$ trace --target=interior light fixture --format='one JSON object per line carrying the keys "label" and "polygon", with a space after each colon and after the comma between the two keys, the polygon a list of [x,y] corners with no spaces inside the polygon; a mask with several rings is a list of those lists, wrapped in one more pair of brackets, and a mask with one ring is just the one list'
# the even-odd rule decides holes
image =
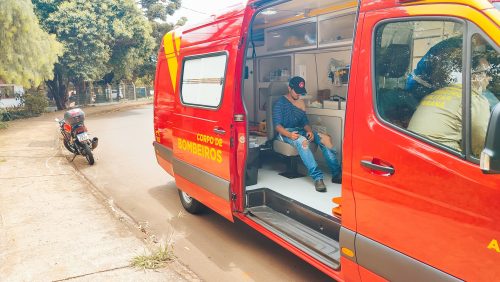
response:
{"label": "interior light fixture", "polygon": [[277,11],[269,8],[269,9],[264,10],[262,13],[264,15],[273,15],[277,14]]}

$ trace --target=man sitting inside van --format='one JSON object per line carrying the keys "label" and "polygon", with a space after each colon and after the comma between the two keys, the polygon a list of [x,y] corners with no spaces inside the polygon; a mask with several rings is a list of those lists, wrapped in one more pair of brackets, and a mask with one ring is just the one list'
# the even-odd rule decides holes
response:
{"label": "man sitting inside van", "polygon": [[[273,125],[279,134],[278,137],[283,141],[295,147],[314,182],[315,188],[318,192],[326,192],[326,187],[323,181],[324,177],[323,173],[319,168],[317,163],[309,146],[309,142],[314,142],[320,148],[332,174],[332,182],[341,184],[341,169],[338,161],[336,157],[336,153],[331,142],[328,142],[328,136],[321,137],[317,132],[313,132],[306,115],[302,100],[299,100],[300,96],[306,94],[305,81],[302,77],[297,76],[290,79],[288,87],[288,93],[277,100],[273,106]],[[323,138],[324,142],[320,142]]]}
{"label": "man sitting inside van", "polygon": [[[434,74],[442,74],[446,76],[442,81],[447,83],[448,85],[424,97],[411,119],[408,129],[455,150],[460,152],[462,139],[462,111],[461,52],[451,52],[447,58],[446,62],[455,62],[455,65],[445,64],[440,64],[435,67]],[[487,99],[482,94],[483,90],[487,87],[492,78],[487,74],[491,66],[485,57],[475,57],[473,60],[471,94],[472,128],[472,151],[475,156],[479,156],[484,144],[490,113],[490,105]]]}

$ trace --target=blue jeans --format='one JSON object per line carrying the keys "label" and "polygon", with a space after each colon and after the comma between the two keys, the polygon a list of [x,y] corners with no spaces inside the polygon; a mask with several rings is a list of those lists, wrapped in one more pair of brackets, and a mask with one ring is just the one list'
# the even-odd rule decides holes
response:
{"label": "blue jeans", "polygon": [[[279,134],[278,138],[283,141],[295,147],[308,171],[309,176],[311,176],[314,181],[319,180],[324,178],[323,172],[319,168],[315,160],[306,137],[306,133],[303,129],[293,128],[287,128],[288,131],[292,132],[296,131],[300,135],[298,139],[294,140]],[[317,132],[313,131],[314,135],[314,139],[313,141],[321,150],[329,168],[330,168],[333,177],[339,177],[341,173],[341,168],[336,156],[336,152],[333,148],[330,149],[320,142],[320,137]],[[306,141],[307,145],[305,147],[302,143]]]}

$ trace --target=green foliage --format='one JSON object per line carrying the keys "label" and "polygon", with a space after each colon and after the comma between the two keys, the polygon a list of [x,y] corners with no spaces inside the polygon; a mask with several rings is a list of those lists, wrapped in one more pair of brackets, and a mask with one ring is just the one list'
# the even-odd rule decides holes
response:
{"label": "green foliage", "polygon": [[144,63],[135,70],[135,77],[141,78],[142,83],[147,81],[147,84],[152,84],[153,79],[154,81],[157,59],[157,53],[162,39],[165,34],[169,31],[173,29],[173,25],[166,23],[162,23],[154,21],[151,22],[152,30],[152,34],[154,41],[151,46],[152,50],[149,54],[150,54],[149,60],[144,61]]}
{"label": "green foliage", "polygon": [[165,266],[167,262],[174,260],[175,258],[173,251],[173,246],[170,244],[166,244],[168,245],[161,246],[155,251],[149,255],[142,255],[134,257],[131,261],[130,265],[137,268],[146,269],[157,269]]}
{"label": "green foliage", "polygon": [[51,79],[53,75],[53,70],[54,64],[62,53],[62,45],[56,41],[55,37],[42,30],[34,13],[32,3],[28,0],[0,0],[0,65],[0,79],[8,83],[20,84],[26,87],[37,86],[46,79]]}
{"label": "green foliage", "polygon": [[132,78],[134,69],[148,59],[154,45],[154,40],[151,36],[151,27],[133,0],[108,0],[94,1],[78,0],[66,2],[51,0],[33,0],[39,10],[39,15],[49,15],[44,22],[46,29],[56,34],[58,39],[65,44],[66,53],[61,60],[62,69],[72,82],[83,81],[94,81],[102,79],[105,74],[113,72],[115,80]]}
{"label": "green foliage", "polygon": [[[58,40],[64,44],[65,53],[56,66],[54,79],[49,82],[50,95],[55,98],[58,108],[63,108],[69,81],[76,85],[83,85],[83,82],[96,81],[101,81],[103,77],[112,78],[115,83],[121,80],[135,80],[139,77],[145,76],[150,80],[154,78],[156,56],[160,41],[164,33],[173,27],[168,24],[154,23],[153,19],[166,19],[166,15],[172,15],[180,6],[181,0],[102,0],[98,1],[78,0],[31,0],[36,8],[36,12],[45,30],[56,35]],[[137,3],[141,4],[144,12],[139,9]],[[151,21],[147,20],[146,15],[150,17]]]}
{"label": "green foliage", "polygon": [[11,120],[11,117],[9,113],[6,109],[2,108],[0,108],[0,129],[4,129],[8,127],[8,124],[5,122]]}
{"label": "green foliage", "polygon": [[163,0],[140,0],[141,6],[145,9],[147,18],[151,21],[157,19],[165,21],[168,15],[173,15],[181,6],[181,0],[171,0],[167,2]]}
{"label": "green foliage", "polygon": [[34,88],[32,88],[25,93],[16,97],[20,102],[20,106],[9,107],[4,109],[0,109],[0,122],[4,122],[19,119],[40,116],[45,110],[48,105],[48,100],[44,92]]}
{"label": "green foliage", "polygon": [[77,1],[63,2],[58,6],[56,11],[50,14],[44,24],[54,31],[60,41],[64,43],[66,51],[60,62],[72,81],[83,81],[100,79],[109,70],[107,63],[111,56],[111,50],[109,43],[111,39],[111,34],[107,31],[112,24],[108,21],[109,13],[109,7],[106,2],[111,1],[97,1],[75,0]]}
{"label": "green foliage", "polygon": [[106,74],[110,72],[114,73],[115,80],[126,79],[131,79],[136,66],[142,64],[151,50],[154,41],[151,35],[151,27],[133,0],[106,0],[96,1],[76,0],[74,1],[61,3],[54,12],[50,14],[45,24],[49,30],[53,30],[57,35],[58,39],[65,44],[66,52],[61,62],[67,72],[67,76],[74,82],[81,81],[91,81],[100,80]]}
{"label": "green foliage", "polygon": [[135,77],[141,78],[141,83],[151,85],[154,80],[157,60],[157,53],[161,42],[164,35],[176,26],[181,26],[185,24],[187,20],[185,17],[179,19],[175,25],[165,22],[168,15],[173,15],[174,12],[181,7],[181,0],[171,0],[167,2],[159,0],[141,0],[140,2],[145,11],[146,16],[150,21],[152,28],[152,37],[154,38],[154,42],[152,50],[150,53],[150,59],[146,61],[135,70]]}
{"label": "green foliage", "polygon": [[25,111],[31,116],[38,116],[44,112],[46,107],[48,107],[48,101],[45,95],[39,92],[28,92],[23,95],[21,99]]}
{"label": "green foliage", "polygon": [[49,83],[51,94],[56,100],[59,109],[63,107],[69,81],[80,87],[85,82],[102,80],[105,76],[116,81],[125,80],[133,80],[137,74],[137,69],[149,60],[155,43],[151,33],[151,26],[134,0],[102,0],[98,1],[76,0],[69,1],[59,0],[32,0],[37,10],[37,14],[46,30],[55,34],[65,47],[65,53],[55,71],[55,79]]}
{"label": "green foliage", "polygon": [[162,4],[156,3],[152,5],[147,9],[146,14],[147,18],[151,20],[158,19],[165,20],[167,16],[167,13],[165,8]]}
{"label": "green foliage", "polygon": [[3,116],[3,120],[5,121],[9,121],[18,119],[22,119],[31,117],[33,116],[22,107],[10,107],[6,109],[6,113]]}
{"label": "green foliage", "polygon": [[110,32],[112,36],[112,56],[109,62],[113,73],[115,82],[122,79],[130,80],[135,78],[137,68],[145,62],[149,60],[149,54],[152,52],[155,45],[154,39],[151,35],[152,31],[150,23],[146,20],[137,6],[132,0],[121,0],[119,5],[114,8],[115,14],[115,19],[113,22],[113,26]]}

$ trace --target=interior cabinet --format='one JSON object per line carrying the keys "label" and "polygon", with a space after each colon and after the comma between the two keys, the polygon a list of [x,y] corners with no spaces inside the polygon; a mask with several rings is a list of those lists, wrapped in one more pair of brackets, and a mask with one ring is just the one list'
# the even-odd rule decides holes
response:
{"label": "interior cabinet", "polygon": [[356,15],[355,13],[348,13],[350,14],[334,15],[327,15],[319,17],[318,22],[319,44],[320,46],[331,45],[335,45],[344,43],[349,44],[352,42]]}
{"label": "interior cabinet", "polygon": [[285,56],[265,57],[258,59],[259,77],[259,82],[285,81],[289,80],[292,69],[292,55],[283,55]]}
{"label": "interior cabinet", "polygon": [[312,47],[317,47],[317,27],[316,18],[312,18],[305,20],[292,23],[275,28],[271,28],[266,31],[265,39],[267,47],[267,51],[271,52],[294,49],[300,49]]}

